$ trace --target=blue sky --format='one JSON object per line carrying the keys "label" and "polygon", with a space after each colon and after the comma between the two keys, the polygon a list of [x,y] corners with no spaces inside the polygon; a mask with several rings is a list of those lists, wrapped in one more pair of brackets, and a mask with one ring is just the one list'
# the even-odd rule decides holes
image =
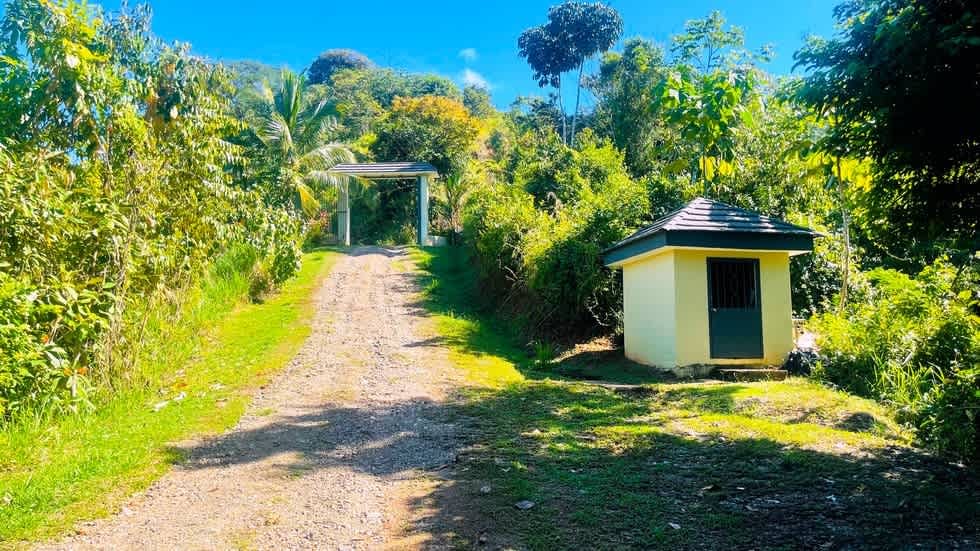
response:
{"label": "blue sky", "polygon": [[[559,0],[448,1],[322,0],[280,0],[275,2],[248,0],[158,0],[151,2],[154,12],[153,30],[164,39],[191,42],[196,53],[220,60],[251,59],[274,65],[287,65],[298,70],[307,66],[320,51],[331,48],[351,48],[362,52],[379,64],[412,71],[435,72],[459,81],[486,81],[498,106],[505,107],[517,96],[540,93],[525,62],[517,54],[516,40],[524,29],[545,22],[548,7]],[[670,36],[682,31],[685,20],[703,17],[714,9],[721,10],[730,22],[744,28],[748,45],[753,48],[772,42],[778,57],[766,68],[775,74],[790,74],[793,54],[808,33],[829,36],[833,31],[832,9],[838,0],[607,0],[621,13],[625,24],[624,38],[640,36],[667,45]],[[118,0],[103,2],[107,9],[118,8]]]}

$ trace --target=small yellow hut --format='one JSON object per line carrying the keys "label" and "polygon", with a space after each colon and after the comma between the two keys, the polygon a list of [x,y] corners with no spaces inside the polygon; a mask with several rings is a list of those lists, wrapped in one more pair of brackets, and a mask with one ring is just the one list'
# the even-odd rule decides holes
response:
{"label": "small yellow hut", "polygon": [[625,352],[627,357],[638,362],[671,370],[680,375],[696,374],[711,366],[780,365],[793,347],[791,288],[789,262],[790,256],[811,252],[817,232],[713,200],[698,198],[603,251],[606,266],[623,270]]}

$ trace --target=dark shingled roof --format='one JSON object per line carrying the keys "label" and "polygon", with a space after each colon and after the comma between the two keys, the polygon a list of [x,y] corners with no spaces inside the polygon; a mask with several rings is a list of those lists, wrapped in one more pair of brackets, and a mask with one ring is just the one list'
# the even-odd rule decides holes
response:
{"label": "dark shingled roof", "polygon": [[[766,248],[796,250],[812,250],[812,238],[821,235],[812,230],[710,199],[696,198],[683,207],[659,219],[649,226],[643,228],[604,251],[607,263],[620,261],[631,256],[669,245],[727,248]],[[656,239],[646,247],[637,244]],[[753,246],[753,238],[758,239],[760,246]],[[666,238],[666,234],[673,235],[673,239]],[[632,255],[623,250],[629,248]]]}
{"label": "dark shingled roof", "polygon": [[437,175],[437,170],[433,165],[423,162],[385,162],[381,163],[344,163],[333,166],[328,172],[346,174],[368,178],[375,177],[379,178],[418,175]]}

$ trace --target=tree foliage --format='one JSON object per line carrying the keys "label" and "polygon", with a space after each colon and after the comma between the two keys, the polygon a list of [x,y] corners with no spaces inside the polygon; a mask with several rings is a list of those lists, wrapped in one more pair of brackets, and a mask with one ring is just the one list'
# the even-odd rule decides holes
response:
{"label": "tree foliage", "polygon": [[705,75],[720,70],[728,70],[735,67],[760,61],[766,61],[772,57],[771,46],[766,45],[755,55],[744,49],[744,31],[736,26],[726,26],[726,20],[721,12],[716,10],[710,13],[706,18],[690,20],[685,23],[684,32],[673,37],[671,51],[677,63],[692,66]]}
{"label": "tree foliage", "polygon": [[463,104],[471,116],[482,119],[492,116],[496,111],[492,104],[489,91],[484,88],[470,84],[463,89]]}
{"label": "tree foliage", "polygon": [[599,101],[596,110],[596,129],[611,137],[615,146],[624,152],[626,164],[632,174],[638,176],[650,173],[656,166],[663,150],[667,147],[670,140],[670,131],[664,120],[654,108],[655,100],[654,95],[666,77],[668,71],[663,50],[648,40],[630,38],[624,45],[622,53],[609,53],[604,56],[598,76],[591,86]]}
{"label": "tree foliage", "polygon": [[623,30],[623,22],[617,10],[598,2],[592,3],[568,1],[549,8],[547,23],[524,31],[518,39],[518,48],[520,56],[525,58],[534,72],[534,77],[540,86],[549,85],[557,89],[559,103],[561,107],[561,74],[577,69],[576,98],[570,135],[566,134],[563,115],[562,138],[564,142],[574,142],[585,61],[599,53],[607,51],[617,41]]}
{"label": "tree foliage", "polygon": [[348,49],[332,49],[322,52],[312,63],[307,71],[307,79],[310,84],[324,84],[329,83],[333,75],[342,70],[359,70],[371,68],[373,64],[366,56],[356,51]]}
{"label": "tree foliage", "polygon": [[975,251],[978,247],[978,224],[980,208],[980,103],[976,102],[980,71],[980,12],[967,0],[846,0],[834,10],[841,32],[831,40],[814,38],[795,55],[797,65],[809,71],[796,91],[796,98],[833,121],[822,147],[832,154],[873,159],[875,174],[865,199],[871,219],[879,221],[869,228],[875,241],[894,256],[907,258],[913,266],[916,254],[926,261],[948,247]]}
{"label": "tree foliage", "polygon": [[77,411],[95,404],[94,394],[140,378],[127,368],[139,345],[139,312],[154,297],[171,297],[196,279],[212,259],[234,243],[247,243],[260,257],[291,258],[292,264],[280,262],[282,278],[295,271],[295,223],[279,210],[266,208],[260,196],[234,185],[230,168],[246,152],[224,139],[238,132],[241,124],[228,116],[228,75],[182,48],[162,45],[149,32],[148,9],[140,8],[110,16],[79,2],[9,1],[0,28],[0,243],[0,418],[33,411]]}
{"label": "tree foliage", "polygon": [[391,108],[396,98],[414,98],[427,95],[440,96],[461,101],[462,96],[457,86],[450,80],[437,75],[409,74],[384,68],[357,70],[342,70],[335,74],[325,95],[336,112],[339,120],[347,132],[344,137],[352,141],[371,131],[371,126]]}
{"label": "tree foliage", "polygon": [[479,124],[459,101],[439,96],[423,96],[416,98],[395,98],[391,109],[375,126],[376,141],[372,145],[372,151],[377,158],[387,161],[419,161],[432,163],[442,175],[458,174],[463,168],[475,145],[479,130]]}
{"label": "tree foliage", "polygon": [[268,203],[283,208],[291,208],[312,217],[320,208],[315,192],[326,187],[346,185],[347,181],[328,172],[333,165],[354,160],[353,155],[345,145],[332,140],[338,133],[337,122],[330,114],[325,100],[311,101],[305,91],[305,79],[300,75],[283,70],[278,90],[264,89],[265,103],[253,125],[253,131],[263,146],[262,179],[258,186],[264,193]]}

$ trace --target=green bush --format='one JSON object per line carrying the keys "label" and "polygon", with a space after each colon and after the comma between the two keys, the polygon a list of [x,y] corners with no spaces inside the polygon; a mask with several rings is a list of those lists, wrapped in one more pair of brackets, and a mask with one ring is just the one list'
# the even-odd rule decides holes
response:
{"label": "green bush", "polygon": [[110,16],[87,4],[12,0],[3,15],[2,27],[19,31],[0,34],[0,46],[8,54],[0,62],[0,424],[21,412],[71,411],[93,405],[93,390],[108,391],[139,378],[128,371],[149,305],[172,302],[202,277],[221,254],[242,243],[252,249],[239,260],[255,263],[248,255],[267,257],[273,282],[280,283],[298,270],[297,221],[283,211],[266,205],[257,191],[243,190],[233,167],[247,165],[246,151],[228,141],[242,126],[230,116],[228,78],[221,69],[189,54],[185,46],[165,46],[149,34],[148,10],[141,8]]}
{"label": "green bush", "polygon": [[36,334],[36,327],[30,322],[37,303],[37,293],[26,282],[15,280],[0,270],[0,348],[3,352],[0,356],[0,416],[8,415],[16,410],[23,401],[51,386],[50,377],[59,375],[61,365],[65,362],[63,350],[52,347],[50,356],[45,354],[44,337]]}
{"label": "green bush", "polygon": [[300,270],[302,253],[297,243],[294,239],[286,238],[278,241],[275,246],[271,255],[270,268],[269,270],[272,281],[277,287],[293,277]]}
{"label": "green bush", "polygon": [[647,187],[627,177],[621,154],[608,144],[597,143],[587,131],[583,136],[578,150],[566,148],[551,137],[540,137],[541,143],[530,152],[560,148],[557,160],[524,158],[528,153],[514,153],[522,157],[510,160],[516,182],[508,185],[488,185],[475,191],[464,221],[464,239],[474,250],[485,289],[518,310],[543,332],[567,336],[595,332],[597,323],[609,330],[618,322],[621,305],[621,282],[618,273],[603,266],[601,254],[605,248],[627,235],[650,216]]}
{"label": "green bush", "polygon": [[272,292],[275,287],[273,277],[268,266],[265,262],[258,262],[253,267],[249,277],[249,286],[248,290],[249,298],[253,303],[261,303]]}
{"label": "green bush", "polygon": [[810,326],[818,335],[817,342],[823,359],[817,375],[854,392],[879,399],[895,407],[901,419],[916,427],[920,440],[934,448],[964,459],[976,460],[977,432],[976,417],[980,404],[977,370],[980,365],[980,320],[974,312],[975,298],[963,273],[940,259],[913,278],[897,271],[879,268],[855,278],[850,301],[843,312],[820,314],[811,319]]}
{"label": "green bush", "polygon": [[308,250],[327,245],[328,241],[331,236],[331,216],[326,212],[321,212],[316,217],[307,224],[303,237],[303,248]]}
{"label": "green bush", "polygon": [[916,420],[919,438],[927,445],[954,457],[967,458],[974,462],[980,460],[980,369],[974,368],[955,372],[941,379],[941,384],[934,385],[924,396]]}

